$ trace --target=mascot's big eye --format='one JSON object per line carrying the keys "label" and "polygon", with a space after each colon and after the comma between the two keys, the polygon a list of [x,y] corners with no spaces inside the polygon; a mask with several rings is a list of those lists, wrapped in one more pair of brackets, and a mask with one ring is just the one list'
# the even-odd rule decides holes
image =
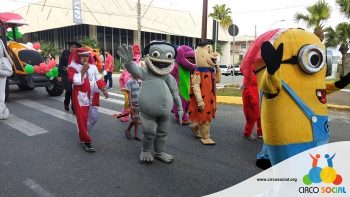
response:
{"label": "mascot's big eye", "polygon": [[152,57],[156,57],[155,58],[160,56],[160,52],[158,51],[153,51],[152,53]]}
{"label": "mascot's big eye", "polygon": [[305,45],[299,50],[298,55],[298,63],[304,72],[308,73],[309,74],[313,74],[319,72],[324,66],[326,61],[326,57],[325,53],[323,49],[317,46],[313,45]]}
{"label": "mascot's big eye", "polygon": [[166,53],[166,58],[171,59],[173,58],[173,54],[171,52],[167,52],[169,53]]}

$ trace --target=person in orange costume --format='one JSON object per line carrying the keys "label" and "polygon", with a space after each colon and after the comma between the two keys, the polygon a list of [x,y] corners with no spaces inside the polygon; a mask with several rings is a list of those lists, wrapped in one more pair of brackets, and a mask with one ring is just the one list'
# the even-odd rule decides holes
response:
{"label": "person in orange costume", "polygon": [[253,72],[253,67],[243,60],[242,66],[241,67],[241,71],[244,77],[243,80],[243,87],[242,85],[243,92],[242,96],[243,104],[243,111],[245,115],[246,119],[246,122],[244,131],[243,136],[248,139],[253,140],[257,139],[252,135],[252,132],[254,128],[255,122],[257,125],[257,136],[258,138],[262,138],[262,132],[260,116],[259,97],[259,95],[257,83],[255,74]]}
{"label": "person in orange costume", "polygon": [[195,137],[201,138],[201,142],[205,145],[214,145],[215,143],[210,137],[210,124],[212,119],[215,118],[216,108],[216,83],[219,83],[221,76],[221,72],[216,63],[218,53],[213,51],[212,43],[208,41],[199,44],[195,51],[195,60],[197,66],[191,79],[190,100],[189,113],[189,117],[192,123],[190,126]]}

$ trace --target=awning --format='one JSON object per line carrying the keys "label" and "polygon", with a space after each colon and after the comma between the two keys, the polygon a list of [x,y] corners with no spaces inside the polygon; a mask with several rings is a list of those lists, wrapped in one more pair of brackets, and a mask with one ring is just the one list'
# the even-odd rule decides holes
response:
{"label": "awning", "polygon": [[15,13],[3,12],[4,13],[0,13],[0,21],[6,24],[10,27],[13,25],[19,26],[23,25],[27,25],[28,24],[20,15]]}

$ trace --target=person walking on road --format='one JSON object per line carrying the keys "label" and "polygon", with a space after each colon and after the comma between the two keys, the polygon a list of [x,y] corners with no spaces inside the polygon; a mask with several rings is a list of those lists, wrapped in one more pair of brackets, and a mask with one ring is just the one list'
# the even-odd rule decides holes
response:
{"label": "person walking on road", "polygon": [[113,86],[112,74],[114,69],[114,60],[112,55],[106,50],[105,51],[105,58],[106,56],[105,62],[104,71],[106,71],[106,75],[104,76],[104,80],[107,85],[107,81],[108,83],[108,89],[111,90]]}
{"label": "person walking on road", "polygon": [[[61,55],[59,61],[58,72],[59,70],[59,78],[58,76],[57,80],[63,83],[63,86],[65,90],[64,109],[67,111],[69,111],[69,107],[72,94],[72,85],[69,80],[67,70],[71,60],[70,55],[70,54],[78,48],[82,47],[83,46],[79,43],[75,41],[71,41],[66,43],[69,45],[69,49],[64,50]],[[72,104],[71,108],[74,114],[74,109]]]}
{"label": "person walking on road", "polygon": [[128,80],[128,81],[125,86],[125,90],[127,91],[129,101],[129,105],[131,117],[131,121],[127,129],[126,131],[125,129],[125,134],[128,140],[132,139],[130,131],[133,126],[134,126],[134,135],[133,139],[138,140],[136,141],[141,141],[141,140],[138,136],[139,119],[139,115],[138,100],[141,84],[141,83],[137,78],[132,76],[132,78]]}
{"label": "person walking on road", "polygon": [[91,138],[88,132],[94,125],[97,121],[99,101],[99,94],[101,90],[107,99],[108,97],[108,93],[105,87],[105,83],[100,77],[98,70],[89,51],[89,49],[85,48],[80,48],[72,54],[72,61],[68,68],[68,76],[71,83],[73,83],[72,100],[76,115],[79,135],[82,145],[83,149],[88,152],[95,152],[94,148],[91,145]]}

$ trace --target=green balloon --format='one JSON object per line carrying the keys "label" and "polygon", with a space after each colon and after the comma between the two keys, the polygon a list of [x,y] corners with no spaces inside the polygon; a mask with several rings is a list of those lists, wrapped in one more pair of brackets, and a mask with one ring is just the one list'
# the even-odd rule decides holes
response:
{"label": "green balloon", "polygon": [[53,77],[53,75],[52,70],[49,70],[46,74],[47,77],[49,78]]}
{"label": "green balloon", "polygon": [[57,78],[58,76],[58,67],[55,67],[52,69],[53,77]]}
{"label": "green balloon", "polygon": [[19,39],[23,37],[23,34],[22,33],[17,31],[16,34],[16,38]]}
{"label": "green balloon", "polygon": [[12,31],[8,31],[6,34],[7,37],[12,40],[13,38],[13,32]]}
{"label": "green balloon", "polygon": [[53,73],[57,72],[58,74],[58,67],[54,67],[53,69],[52,67],[52,72],[55,72]]}
{"label": "green balloon", "polygon": [[29,74],[33,74],[34,72],[34,67],[32,65],[28,64],[26,64],[25,68],[25,72]]}

